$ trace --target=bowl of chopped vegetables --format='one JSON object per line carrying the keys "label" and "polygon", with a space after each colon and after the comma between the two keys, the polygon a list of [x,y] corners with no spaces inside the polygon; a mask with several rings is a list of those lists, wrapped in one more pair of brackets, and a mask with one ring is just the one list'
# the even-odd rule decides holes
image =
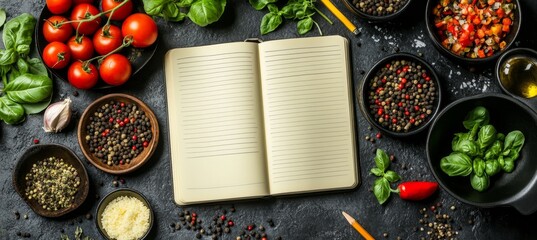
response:
{"label": "bowl of chopped vegetables", "polygon": [[456,61],[472,64],[486,63],[490,63],[498,57],[512,45],[519,33],[521,20],[521,12],[520,5],[518,0],[433,0],[427,2],[426,13],[426,24],[428,33],[436,48],[445,55]]}
{"label": "bowl of chopped vegetables", "polygon": [[463,202],[480,207],[512,206],[522,214],[530,214],[537,211],[537,205],[533,204],[537,196],[537,132],[533,129],[537,128],[537,114],[524,104],[511,97],[496,93],[489,93],[472,96],[457,100],[446,107],[433,122],[428,134],[426,147],[429,166],[441,187],[454,197]]}

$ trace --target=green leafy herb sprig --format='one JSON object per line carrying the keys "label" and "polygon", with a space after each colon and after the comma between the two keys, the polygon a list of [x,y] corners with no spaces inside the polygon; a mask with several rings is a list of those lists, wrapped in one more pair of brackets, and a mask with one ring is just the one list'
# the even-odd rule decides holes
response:
{"label": "green leafy herb sprig", "polygon": [[390,163],[389,157],[386,152],[381,149],[377,149],[375,158],[374,159],[376,166],[369,171],[374,175],[378,177],[375,181],[373,187],[373,192],[379,203],[379,204],[383,204],[390,197],[390,193],[397,190],[391,190],[390,183],[395,183],[401,179],[399,175],[395,171],[388,170]]}
{"label": "green leafy herb sprig", "polygon": [[[47,70],[43,63],[38,59],[29,57],[31,42],[32,44],[34,28],[36,24],[36,19],[30,14],[24,13],[7,22],[4,26],[2,37],[5,49],[0,49],[0,76],[2,80],[3,88],[0,88],[0,119],[9,124],[14,124],[22,122],[25,118],[25,114],[32,114],[40,112],[48,106],[51,100],[52,94],[52,81],[48,76]],[[0,10],[0,23],[5,19],[5,12]]]}
{"label": "green leafy herb sprig", "polygon": [[313,20],[312,16],[316,13],[322,16],[325,20],[331,24],[334,24],[330,19],[315,7],[316,0],[289,0],[280,10],[275,3],[279,0],[249,0],[249,2],[254,9],[261,10],[266,7],[269,11],[262,19],[260,27],[260,31],[263,35],[273,31],[282,24],[284,18],[290,20],[298,20],[297,25],[297,30],[299,34],[305,34],[311,30],[314,24],[315,24],[322,36],[322,32],[317,22]]}
{"label": "green leafy herb sprig", "polygon": [[[83,236],[83,232],[82,228],[81,228],[77,226],[74,235],[74,239],[77,240],[93,240],[93,239],[87,236]],[[62,234],[60,238],[60,240],[70,240],[70,239],[67,234]]]}
{"label": "green leafy herb sprig", "polygon": [[472,187],[476,190],[481,192],[487,189],[490,184],[490,177],[497,174],[502,171],[509,173],[514,170],[515,163],[524,144],[525,138],[522,132],[517,130],[510,132],[506,135],[497,132],[494,126],[489,124],[490,119],[490,115],[487,109],[481,106],[478,106],[468,113],[463,123],[464,127],[470,132],[462,133],[456,133],[452,141],[452,154],[441,159],[440,166],[443,172],[450,176],[470,176],[470,182]]}
{"label": "green leafy herb sprig", "polygon": [[6,13],[4,9],[2,8],[0,8],[0,27],[2,27],[5,22],[6,18]]}
{"label": "green leafy herb sprig", "polygon": [[177,22],[184,20],[187,17],[193,22],[198,25],[204,27],[219,20],[225,10],[226,0],[143,0],[144,11],[149,15],[161,17],[168,21]]}

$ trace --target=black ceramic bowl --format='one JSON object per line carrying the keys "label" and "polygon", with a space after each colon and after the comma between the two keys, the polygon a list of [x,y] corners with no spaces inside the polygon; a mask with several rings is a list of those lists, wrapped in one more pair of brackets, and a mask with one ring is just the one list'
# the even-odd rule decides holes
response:
{"label": "black ceramic bowl", "polygon": [[[134,76],[147,64],[154,54],[158,45],[158,40],[147,48],[136,48],[131,46],[123,49],[120,53],[128,58],[131,63],[132,69],[131,79]],[[48,9],[45,4],[40,14],[36,25],[34,38],[35,40],[36,48],[41,59],[43,59],[43,51],[48,43],[43,34],[43,25],[46,24],[44,20],[54,15]],[[45,65],[47,68],[55,77],[67,82],[67,72],[70,64],[62,69],[52,69]],[[97,84],[92,88],[99,89],[114,87],[107,84],[100,79]],[[143,12],[143,9],[140,10],[141,5],[140,1],[134,1],[135,5],[135,9],[133,11]],[[121,22],[112,21],[113,24],[121,28]],[[63,16],[69,19],[70,10],[69,12],[63,15]],[[105,18],[101,22],[101,27],[106,20]],[[92,40],[94,36],[87,36]],[[97,62],[92,63],[97,67]]]}
{"label": "black ceramic bowl", "polygon": [[[435,118],[439,111],[441,102],[442,94],[439,78],[433,67],[422,59],[412,54],[404,53],[397,53],[388,56],[382,59],[375,64],[363,78],[358,90],[358,99],[360,108],[367,121],[385,134],[396,137],[407,137],[415,135],[427,129],[431,122],[431,120]],[[393,60],[406,60],[421,64],[427,71],[432,82],[434,82],[436,87],[436,97],[433,103],[433,111],[421,125],[412,127],[409,131],[396,132],[384,127],[377,122],[371,114],[368,102],[368,97],[370,89],[369,85],[376,74],[380,69]]]}
{"label": "black ceramic bowl", "polygon": [[397,11],[387,15],[378,16],[376,15],[369,14],[356,7],[354,3],[353,5],[353,0],[344,0],[342,1],[349,10],[356,15],[361,18],[366,19],[373,22],[382,22],[392,20],[400,16],[409,6],[412,1],[413,0],[406,0],[406,3]]}
{"label": "black ceramic bowl", "polygon": [[[30,207],[34,212],[41,216],[48,217],[58,217],[63,216],[75,210],[83,204],[89,192],[89,180],[87,172],[84,165],[72,150],[64,146],[56,144],[40,144],[29,147],[22,155],[19,159],[15,167],[13,174],[13,184],[16,191],[21,197]],[[70,207],[57,210],[58,211],[48,211],[42,208],[38,202],[34,199],[30,200],[25,197],[26,182],[25,177],[35,163],[49,157],[55,157],[63,159],[67,163],[73,166],[76,170],[80,179],[80,185],[78,190],[74,197],[74,201]]]}
{"label": "black ceramic bowl", "polygon": [[123,188],[125,189],[119,189],[111,192],[102,199],[99,203],[96,210],[95,218],[95,222],[97,227],[103,238],[107,239],[111,239],[104,229],[101,221],[102,219],[102,215],[107,205],[113,200],[121,196],[133,197],[139,200],[148,208],[150,212],[149,221],[149,227],[145,234],[140,238],[141,240],[146,239],[151,231],[154,221],[154,217],[152,208],[148,201],[140,192],[130,189]]}
{"label": "black ceramic bowl", "polygon": [[489,64],[499,57],[502,53],[508,50],[515,41],[519,33],[521,23],[522,19],[522,14],[520,6],[519,0],[513,0],[512,2],[516,4],[516,9],[514,9],[514,19],[513,24],[509,33],[505,38],[506,44],[505,48],[500,51],[495,52],[492,56],[487,57],[483,58],[469,58],[457,55],[452,52],[441,44],[441,40],[437,32],[434,21],[433,9],[436,7],[440,0],[429,0],[426,7],[425,18],[427,30],[428,34],[432,41],[434,46],[445,56],[454,61],[458,63],[471,64],[469,65]]}
{"label": "black ceramic bowl", "polygon": [[[426,148],[429,165],[432,172],[439,184],[450,194],[462,202],[480,207],[512,206],[523,214],[531,214],[537,210],[535,202],[537,198],[537,144],[537,114],[525,105],[514,99],[504,95],[491,93],[478,95],[457,100],[445,108],[434,121],[428,135]],[[522,149],[519,159],[515,162],[514,172],[497,174],[490,179],[490,188],[480,193],[471,187],[469,177],[450,177],[440,169],[440,160],[451,153],[451,142],[455,133],[467,131],[462,124],[467,112],[478,106],[482,106],[488,109],[490,114],[490,123],[495,126],[498,132],[505,133],[515,130],[520,130],[525,136],[525,144]]]}

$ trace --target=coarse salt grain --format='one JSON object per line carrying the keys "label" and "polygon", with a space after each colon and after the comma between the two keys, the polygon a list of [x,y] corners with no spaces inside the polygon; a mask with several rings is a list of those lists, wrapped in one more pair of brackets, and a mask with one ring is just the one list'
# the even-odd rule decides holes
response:
{"label": "coarse salt grain", "polygon": [[110,238],[118,240],[132,240],[139,239],[149,230],[150,210],[140,200],[134,197],[120,196],[110,202],[106,207],[103,212],[101,220],[103,228]]}

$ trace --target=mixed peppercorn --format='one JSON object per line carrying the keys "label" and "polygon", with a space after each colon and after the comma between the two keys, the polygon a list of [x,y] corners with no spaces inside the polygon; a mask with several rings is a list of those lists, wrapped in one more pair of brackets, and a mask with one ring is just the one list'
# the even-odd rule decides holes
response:
{"label": "mixed peppercorn", "polygon": [[469,58],[483,58],[491,56],[496,52],[505,48],[507,44],[505,39],[511,30],[515,18],[515,14],[513,10],[517,6],[510,0],[440,0],[433,10],[434,19],[434,23],[443,46],[455,54],[461,56]]}
{"label": "mixed peppercorn", "polygon": [[362,12],[369,15],[376,16],[384,16],[393,14],[399,11],[406,4],[408,0],[353,0],[352,2],[355,7]]}
{"label": "mixed peppercorn", "polygon": [[146,114],[134,104],[114,101],[110,101],[97,109],[89,119],[90,123],[86,127],[87,134],[85,139],[91,153],[105,164],[111,166],[128,164],[146,148],[148,147],[152,137],[151,124]]}
{"label": "mixed peppercorn", "polygon": [[434,81],[432,81],[430,73],[420,64],[406,60],[392,60],[380,69],[369,83],[369,90],[367,93],[369,111],[375,121],[388,130],[399,133],[408,131],[423,124],[428,121],[434,110],[434,105],[438,91]]}

